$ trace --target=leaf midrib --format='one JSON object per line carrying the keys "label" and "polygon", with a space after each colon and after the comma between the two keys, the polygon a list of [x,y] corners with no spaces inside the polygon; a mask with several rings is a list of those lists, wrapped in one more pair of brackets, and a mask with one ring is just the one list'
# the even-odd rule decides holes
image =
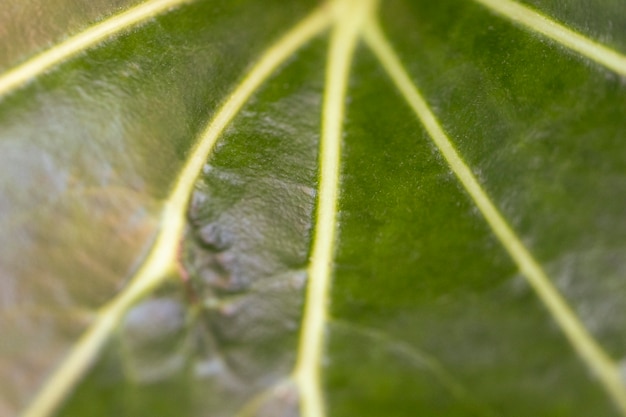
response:
{"label": "leaf midrib", "polygon": [[344,120],[346,94],[353,55],[364,23],[371,18],[376,6],[376,0],[335,0],[336,19],[331,38],[327,61],[326,80],[322,116],[322,133],[320,143],[320,163],[318,179],[319,186],[311,255],[308,271],[308,282],[298,354],[293,376],[300,388],[301,410],[304,417],[317,417],[325,415],[321,378],[320,374],[324,344],[324,331],[328,316],[329,294],[335,243],[340,175],[341,142]]}
{"label": "leaf midrib", "polygon": [[[101,309],[98,319],[81,338],[68,357],[49,380],[23,416],[28,417],[40,417],[50,415],[80,378],[127,309],[166,279],[176,264],[176,253],[183,234],[187,201],[198,173],[221,133],[262,83],[272,75],[280,64],[314,36],[331,24],[332,18],[326,7],[322,6],[299,24],[266,52],[244,80],[227,99],[198,141],[165,204],[160,230],[150,253],[133,278],[129,287]],[[504,219],[458,154],[426,102],[422,98],[421,110],[416,111],[415,96],[421,96],[373,18],[353,36],[363,38],[374,53],[435,141],[453,170],[485,217],[487,222],[534,287],[585,362],[599,374],[599,378],[622,412],[626,416],[626,394],[615,365],[584,327],[549,280],[547,276]],[[27,84],[32,79],[81,52],[130,27],[190,0],[156,0],[146,2],[123,13],[101,22],[0,76],[0,98]],[[626,57],[565,27],[529,8],[510,0],[474,0],[484,6],[508,19],[542,35],[622,75],[626,75]],[[316,226],[315,234],[330,236],[330,245],[325,244],[325,251],[332,254],[333,234],[322,229],[334,224],[334,215],[326,219],[322,228]],[[337,29],[351,19],[348,12],[334,17]],[[320,394],[319,369],[307,376]],[[358,4],[360,0],[329,0],[328,4]],[[315,368],[319,368],[321,349],[319,354],[309,356]],[[311,417],[322,417],[323,411],[308,411],[305,405],[305,413]],[[323,274],[327,283],[330,278],[331,272],[329,267]],[[62,375],[65,382],[59,386],[56,375]],[[350,66],[351,52],[344,64]],[[316,325],[317,333],[324,331]],[[319,334],[320,347],[324,341]],[[336,205],[336,191],[332,203]],[[303,333],[308,331],[303,323]],[[310,282],[316,282],[311,275]]]}

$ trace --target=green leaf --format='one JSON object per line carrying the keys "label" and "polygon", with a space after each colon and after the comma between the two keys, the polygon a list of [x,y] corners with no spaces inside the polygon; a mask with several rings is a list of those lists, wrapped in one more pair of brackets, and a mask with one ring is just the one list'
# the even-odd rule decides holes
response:
{"label": "green leaf", "polygon": [[624,195],[626,191],[626,12],[621,1],[403,0],[256,1],[195,0],[15,2],[0,11],[0,214],[0,415],[45,416],[461,416],[626,416],[626,332],[626,229]]}

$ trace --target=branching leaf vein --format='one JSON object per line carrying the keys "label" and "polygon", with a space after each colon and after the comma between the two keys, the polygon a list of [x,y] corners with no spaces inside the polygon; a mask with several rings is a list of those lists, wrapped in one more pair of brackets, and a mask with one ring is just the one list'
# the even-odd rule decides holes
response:
{"label": "branching leaf vein", "polygon": [[215,144],[225,128],[234,118],[256,90],[275,72],[277,68],[299,48],[322,31],[329,23],[329,15],[324,8],[320,8],[298,24],[263,54],[261,58],[240,84],[226,100],[197,142],[178,178],[169,196],[165,200],[160,227],[153,245],[146,259],[132,278],[127,288],[100,310],[94,322],[74,346],[65,359],[54,372],[23,414],[23,417],[47,417],[54,413],[97,356],[104,344],[121,321],[126,311],[139,300],[147,295],[169,277],[174,276],[178,246],[184,233],[187,205],[198,174]]}

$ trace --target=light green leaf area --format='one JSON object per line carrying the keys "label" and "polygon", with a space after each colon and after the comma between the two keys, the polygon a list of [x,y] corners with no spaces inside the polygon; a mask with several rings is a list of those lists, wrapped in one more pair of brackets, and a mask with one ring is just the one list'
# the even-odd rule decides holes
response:
{"label": "light green leaf area", "polygon": [[3,41],[0,53],[0,68],[7,71],[17,63],[27,59],[36,53],[51,47],[74,34],[87,29],[96,22],[105,20],[113,14],[139,4],[141,0],[94,0],[89,2],[82,0],[55,0],[54,3],[35,0],[12,0],[4,2],[0,15],[0,37]]}
{"label": "light green leaf area", "polygon": [[626,416],[626,199],[626,10],[620,1],[401,0],[263,1],[192,0],[11,2],[0,13],[0,358],[0,415],[29,417],[180,416],[244,417],[407,416]]}

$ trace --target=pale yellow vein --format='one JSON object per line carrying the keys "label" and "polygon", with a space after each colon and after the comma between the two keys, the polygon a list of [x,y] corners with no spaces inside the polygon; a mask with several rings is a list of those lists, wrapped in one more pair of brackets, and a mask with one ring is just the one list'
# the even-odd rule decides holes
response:
{"label": "pale yellow vein", "polygon": [[626,416],[626,393],[618,368],[589,333],[559,292],[553,285],[542,268],[512,229],[481,186],[444,131],[441,125],[404,69],[402,64],[376,22],[372,21],[367,27],[364,34],[365,40],[403,96],[425,127],[432,139],[459,180],[476,205],[495,234],[561,328],[568,339],[585,363],[591,368],[622,412]]}
{"label": "pale yellow vein", "polygon": [[537,32],[570,49],[621,75],[626,77],[626,56],[588,38],[583,35],[528,7],[511,0],[474,0],[489,9],[524,26],[529,29]]}
{"label": "pale yellow vein", "polygon": [[139,269],[134,275],[129,286],[99,311],[94,322],[75,345],[22,415],[24,417],[48,417],[56,410],[98,355],[103,345],[121,321],[125,312],[134,304],[169,277],[174,275],[178,246],[184,232],[187,204],[196,179],[211,150],[223,131],[262,83],[266,81],[278,67],[296,51],[330,24],[331,16],[325,8],[320,8],[298,24],[263,54],[260,59],[230,96],[226,100],[199,139],[197,144],[193,149],[170,194],[165,201],[160,228],[154,243],[147,257]]}
{"label": "pale yellow vein", "polygon": [[148,1],[98,23],[58,44],[31,58],[0,76],[0,97],[5,95],[21,87],[40,74],[80,53],[133,26],[155,17],[162,13],[191,0],[154,0]]}
{"label": "pale yellow vein", "polygon": [[358,39],[359,29],[373,11],[376,2],[372,0],[336,0],[331,3],[335,17],[335,26],[332,34],[326,70],[326,83],[324,95],[322,119],[322,131],[320,149],[319,190],[311,257],[308,272],[308,285],[297,360],[293,375],[300,389],[301,412],[304,417],[321,417],[325,415],[324,403],[320,378],[332,267],[335,245],[337,206],[340,170],[341,139],[343,129],[344,107],[348,80],[352,58]]}

